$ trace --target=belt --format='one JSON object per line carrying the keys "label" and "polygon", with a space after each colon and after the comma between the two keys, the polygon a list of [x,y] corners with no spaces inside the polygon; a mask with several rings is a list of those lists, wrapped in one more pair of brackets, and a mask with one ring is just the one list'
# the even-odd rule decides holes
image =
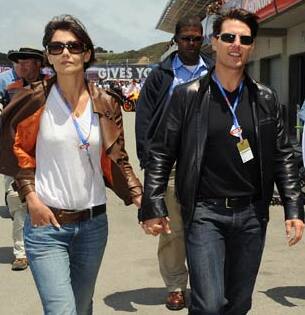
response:
{"label": "belt", "polygon": [[217,206],[227,208],[240,208],[245,207],[251,204],[255,199],[253,196],[244,196],[240,197],[236,197],[218,198],[208,198],[202,197],[197,201],[202,201]]}
{"label": "belt", "polygon": [[91,208],[82,210],[74,210],[60,209],[52,207],[49,207],[54,214],[59,224],[64,224],[77,223],[81,221],[85,221],[92,218],[102,214],[106,212],[106,204],[102,204],[102,205],[95,206]]}

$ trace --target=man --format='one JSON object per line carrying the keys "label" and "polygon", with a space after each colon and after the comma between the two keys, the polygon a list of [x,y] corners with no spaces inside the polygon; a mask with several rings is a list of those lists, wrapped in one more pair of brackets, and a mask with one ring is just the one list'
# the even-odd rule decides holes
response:
{"label": "man", "polygon": [[167,219],[168,213],[164,199],[167,180],[173,164],[177,159],[176,190],[186,229],[186,246],[191,288],[191,299],[189,315],[244,315],[250,310],[252,294],[262,255],[268,219],[268,209],[272,196],[275,180],[284,204],[286,232],[289,246],[294,245],[301,239],[304,226],[304,213],[299,190],[297,168],[292,147],[290,146],[281,114],[280,105],[274,92],[267,87],[251,79],[245,71],[245,65],[253,48],[258,29],[256,16],[242,9],[232,9],[216,19],[213,26],[213,35],[212,46],[216,54],[216,66],[205,77],[176,88],[171,99],[166,115],[159,124],[158,129],[150,145],[149,160],[145,167],[144,197],[141,208],[143,225],[146,233],[155,234],[171,230]]}
{"label": "man", "polygon": [[[15,71],[17,75],[13,75],[11,81],[6,82],[7,84],[3,90],[3,94],[5,98],[5,103],[8,103],[17,92],[23,87],[44,77],[40,72],[43,61],[43,55],[42,51],[30,48],[20,48],[19,51],[13,51],[8,53],[8,57],[13,63]],[[17,271],[26,269],[28,265],[24,247],[23,234],[23,229],[26,212],[26,208],[25,204],[21,202],[18,194],[13,187],[13,178],[6,176],[4,177],[5,183],[6,199],[10,213],[13,219],[13,230],[14,254],[15,258],[12,264],[12,270]]]}
{"label": "man", "polygon": [[1,101],[0,99],[1,107],[1,113],[4,107],[6,106],[8,101],[9,101],[9,97],[7,92],[6,89],[7,85],[13,82],[18,80],[20,75],[19,72],[19,67],[17,63],[13,62],[13,68],[12,68],[1,73],[0,74],[0,95]]}
{"label": "man", "polygon": [[[205,55],[200,55],[200,50],[203,39],[203,29],[199,16],[190,16],[183,18],[177,22],[174,39],[178,46],[178,50],[174,52],[162,62],[151,72],[142,88],[136,109],[136,129],[137,151],[138,156],[142,168],[146,168],[147,158],[147,153],[149,149],[149,142],[167,105],[175,86],[195,79],[206,74],[211,64],[211,60]],[[185,305],[184,293],[186,289],[188,275],[185,263],[184,229],[181,214],[180,206],[176,200],[174,192],[174,179],[175,169],[171,174],[165,199],[170,213],[172,230],[171,234],[161,233],[159,240],[158,255],[160,271],[169,293],[168,294],[166,305],[169,310],[177,310],[182,309]]]}

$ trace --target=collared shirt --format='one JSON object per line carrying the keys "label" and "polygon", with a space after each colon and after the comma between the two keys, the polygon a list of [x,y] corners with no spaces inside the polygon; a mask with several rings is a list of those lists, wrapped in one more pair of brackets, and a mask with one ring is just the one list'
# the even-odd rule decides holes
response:
{"label": "collared shirt", "polygon": [[200,55],[199,57],[199,61],[196,65],[192,66],[188,66],[184,64],[183,63],[179,57],[177,53],[173,59],[172,62],[172,67],[174,74],[174,79],[169,91],[169,97],[172,95],[173,91],[176,86],[181,84],[195,79],[205,75],[208,72],[206,63],[204,61]]}
{"label": "collared shirt", "polygon": [[16,73],[14,69],[10,69],[10,70],[5,71],[0,74],[0,92],[4,93],[5,90],[8,84],[17,80],[18,78]]}

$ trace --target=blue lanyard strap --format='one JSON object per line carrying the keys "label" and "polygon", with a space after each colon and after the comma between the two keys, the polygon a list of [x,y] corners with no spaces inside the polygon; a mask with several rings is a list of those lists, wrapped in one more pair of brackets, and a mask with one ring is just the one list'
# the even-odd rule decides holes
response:
{"label": "blue lanyard strap", "polygon": [[[244,83],[243,79],[239,85],[239,91],[237,97],[236,97],[232,107],[231,103],[228,98],[226,93],[222,85],[214,73],[212,76],[212,77],[214,81],[217,85],[227,104],[232,114],[233,118],[233,124],[235,128],[240,128],[240,127],[236,114],[236,109],[240,102],[240,100]],[[241,134],[240,132],[240,137],[242,141],[242,138]]]}
{"label": "blue lanyard strap", "polygon": [[[88,152],[88,147],[90,146],[89,139],[89,135],[87,139],[81,130],[80,126],[72,112],[72,107],[70,104],[63,95],[63,94],[60,88],[57,83],[55,85],[58,92],[65,104],[70,114],[75,128],[79,138],[82,144],[81,148],[83,148],[87,150]],[[91,115],[90,128],[90,130],[93,123],[93,115]],[[89,133],[90,136],[90,131]]]}

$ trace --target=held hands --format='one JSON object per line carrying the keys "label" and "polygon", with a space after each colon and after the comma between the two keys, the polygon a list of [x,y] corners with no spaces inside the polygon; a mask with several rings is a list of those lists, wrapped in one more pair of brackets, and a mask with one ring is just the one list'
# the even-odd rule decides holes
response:
{"label": "held hands", "polygon": [[148,234],[155,236],[159,235],[161,233],[171,234],[171,231],[169,223],[170,219],[167,217],[162,217],[160,218],[155,218],[147,220],[143,222],[140,222],[141,226],[147,235]]}
{"label": "held hands", "polygon": [[[288,241],[288,245],[291,246],[295,245],[297,242],[301,240],[304,228],[304,224],[302,220],[297,219],[293,219],[291,220],[287,220],[285,221],[286,233]],[[294,233],[293,234],[292,229],[294,229]]]}
{"label": "held hands", "polygon": [[37,197],[36,192],[30,192],[30,193],[26,195],[26,200],[29,212],[31,219],[32,226],[35,227],[42,226],[50,224],[58,228],[60,228],[60,226],[53,213],[41,200]]}

